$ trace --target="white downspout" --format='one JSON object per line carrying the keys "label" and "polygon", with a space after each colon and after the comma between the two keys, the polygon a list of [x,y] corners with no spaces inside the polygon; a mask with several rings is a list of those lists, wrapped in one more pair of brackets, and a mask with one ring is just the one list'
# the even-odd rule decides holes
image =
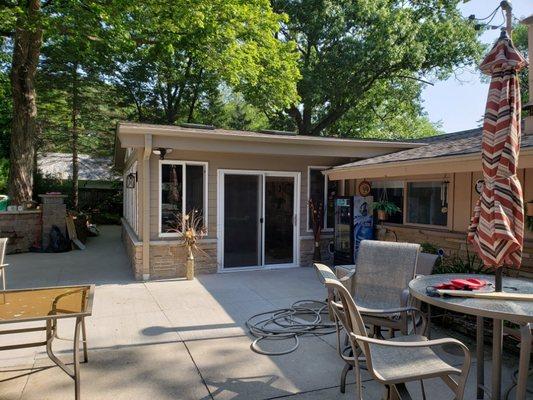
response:
{"label": "white downspout", "polygon": [[150,193],[151,189],[150,170],[150,159],[152,152],[152,134],[144,134],[144,147],[142,169],[143,167],[143,186],[142,197],[143,201],[142,220],[143,221],[142,228],[142,246],[143,250],[142,255],[142,276],[143,280],[150,280]]}

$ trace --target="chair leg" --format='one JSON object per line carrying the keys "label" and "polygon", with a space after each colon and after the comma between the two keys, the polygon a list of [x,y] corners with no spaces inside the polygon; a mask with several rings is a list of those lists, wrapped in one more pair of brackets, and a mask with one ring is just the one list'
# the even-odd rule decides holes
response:
{"label": "chair leg", "polygon": [[350,364],[346,363],[341,373],[340,391],[341,393],[345,393],[346,389],[346,381],[348,372],[353,368]]}
{"label": "chair leg", "polygon": [[5,270],[3,267],[0,271],[0,272],[2,275],[3,290],[5,291],[6,289],[6,283]]}

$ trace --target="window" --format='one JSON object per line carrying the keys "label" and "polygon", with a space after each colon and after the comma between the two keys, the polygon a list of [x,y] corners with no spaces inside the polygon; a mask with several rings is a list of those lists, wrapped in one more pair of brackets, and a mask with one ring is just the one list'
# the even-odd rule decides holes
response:
{"label": "window", "polygon": [[[308,171],[308,200],[313,200],[317,204],[322,204],[324,208],[324,217],[323,226],[327,229],[334,229],[334,198],[338,195],[339,181],[330,181],[320,172],[328,167],[310,167]],[[308,218],[307,229],[311,231],[312,225],[312,218],[310,210],[308,208]]]}
{"label": "window", "polygon": [[[402,224],[403,222],[404,187],[404,181],[373,181],[371,184],[371,193],[374,203],[384,199],[397,205],[400,209],[400,211],[388,216],[387,222]],[[377,210],[374,214],[377,222]]]}
{"label": "window", "polygon": [[207,207],[207,163],[172,161],[162,161],[160,164],[160,231],[161,235],[168,236],[178,235],[181,231],[183,222],[182,217],[186,214],[193,212],[198,213],[202,219],[204,226],[207,226],[207,217],[206,213]]}
{"label": "window", "polygon": [[407,210],[406,223],[423,224],[439,226],[447,226],[447,182],[409,182],[407,185]]}

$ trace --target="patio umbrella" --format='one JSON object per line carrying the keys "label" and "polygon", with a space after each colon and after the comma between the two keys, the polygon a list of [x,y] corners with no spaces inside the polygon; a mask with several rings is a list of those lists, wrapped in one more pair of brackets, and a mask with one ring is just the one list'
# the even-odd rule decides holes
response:
{"label": "patio umbrella", "polygon": [[501,267],[506,266],[519,268],[521,264],[523,241],[524,217],[522,189],[516,173],[521,140],[520,93],[517,72],[527,64],[525,59],[515,48],[505,30],[480,65],[481,71],[491,77],[489,91],[483,125],[482,148],[482,166],[484,178],[484,188],[475,207],[468,234],[468,240],[473,246],[486,267],[496,268],[496,290],[501,290]]}

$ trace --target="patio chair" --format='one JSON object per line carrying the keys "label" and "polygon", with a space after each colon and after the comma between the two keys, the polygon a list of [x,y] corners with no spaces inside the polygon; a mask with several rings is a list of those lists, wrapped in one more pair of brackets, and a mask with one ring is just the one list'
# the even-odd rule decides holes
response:
{"label": "patio chair", "polygon": [[[412,307],[399,312],[390,313],[385,310],[395,310],[409,307],[409,297],[408,284],[415,276],[418,259],[420,252],[420,245],[416,244],[367,240],[363,240],[360,245],[355,268],[350,277],[352,282],[350,291],[367,325],[372,325],[374,329],[374,335],[381,337],[381,328],[388,328],[392,336],[396,330],[405,335],[408,330],[408,311],[413,311]],[[348,275],[342,279],[348,279]]]}
{"label": "patio chair", "polygon": [[[463,400],[466,382],[471,362],[471,357],[468,348],[458,340],[447,338],[435,340],[429,340],[424,336],[415,334],[388,339],[379,339],[369,337],[360,311],[349,292],[337,279],[322,273],[321,278],[334,300],[329,303],[337,323],[340,323],[349,336],[351,346],[355,355],[354,360],[356,384],[356,399],[361,400],[362,396],[361,367],[359,361],[359,354],[363,355],[366,361],[366,367],[372,378],[385,386],[387,400],[411,399],[405,385],[407,382],[420,381],[432,378],[440,378],[453,391],[456,400]],[[443,345],[454,345],[463,351],[464,359],[462,366],[458,368],[442,360],[432,348]],[[424,400],[426,397],[423,384],[421,384]]]}
{"label": "patio chair", "polygon": [[[411,325],[414,331],[420,324],[420,332],[425,333],[427,326],[427,320],[425,315],[417,308],[411,305],[403,305],[396,301],[396,305],[386,309],[370,309],[357,306],[360,310],[370,313],[363,316],[365,324],[374,324],[374,336],[381,338],[380,327],[376,328],[376,324],[387,324],[391,327],[395,326],[394,324],[401,320],[401,325],[398,325],[399,329],[403,331],[407,334],[408,319],[411,318]],[[348,332],[343,340],[341,330],[338,323],[336,323],[337,343],[337,349],[340,357],[344,360],[346,364],[341,373],[340,392],[345,394],[346,380],[347,374],[355,365],[355,361],[361,355],[360,353],[355,355],[349,343]],[[333,280],[344,286],[349,294],[351,285],[345,283],[354,277],[346,276],[339,279],[330,268],[325,265],[316,263],[314,266],[320,281],[324,284],[329,280]],[[328,289],[328,305],[336,300],[332,289]],[[330,305],[329,310],[330,318],[335,321],[333,310]],[[405,298],[408,297],[402,289],[400,297]]]}
{"label": "patio chair", "polygon": [[3,289],[2,290],[6,291],[6,281],[5,270],[8,265],[9,264],[4,264],[4,261],[6,249],[8,238],[0,238],[0,274],[2,278]]}

